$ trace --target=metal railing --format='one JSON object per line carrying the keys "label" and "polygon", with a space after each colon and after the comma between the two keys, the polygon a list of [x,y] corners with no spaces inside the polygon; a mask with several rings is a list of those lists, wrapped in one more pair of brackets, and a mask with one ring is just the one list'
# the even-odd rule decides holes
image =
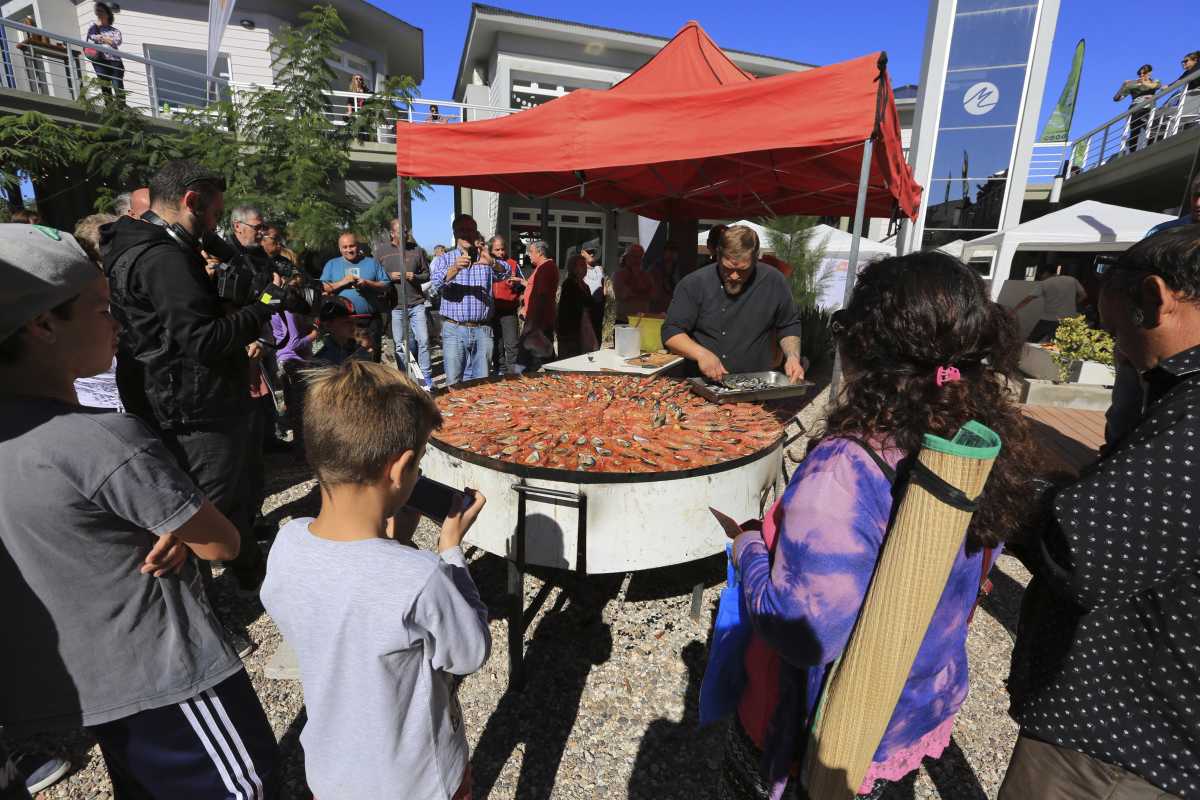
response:
{"label": "metal railing", "polygon": [[1029,179],[1030,186],[1051,184],[1056,177],[1069,178],[1104,165],[1124,156],[1147,149],[1184,131],[1200,125],[1200,88],[1188,88],[1191,81],[1200,84],[1200,69],[1183,77],[1156,93],[1150,103],[1128,109],[1071,142],[1055,143],[1035,143],[1031,157]]}
{"label": "metal railing", "polygon": [[[85,94],[102,103],[122,103],[156,118],[189,121],[206,112],[216,113],[220,102],[248,103],[254,91],[275,86],[234,82],[186,68],[0,18],[0,89],[16,90],[51,98],[78,102]],[[441,100],[416,98],[406,104],[399,97],[381,124],[363,134],[360,140],[394,146],[396,121],[426,124],[453,124],[515,113],[512,109],[480,106]],[[345,91],[327,91],[324,115],[333,126],[346,126],[371,95]],[[121,68],[102,58],[106,55],[120,59]]]}

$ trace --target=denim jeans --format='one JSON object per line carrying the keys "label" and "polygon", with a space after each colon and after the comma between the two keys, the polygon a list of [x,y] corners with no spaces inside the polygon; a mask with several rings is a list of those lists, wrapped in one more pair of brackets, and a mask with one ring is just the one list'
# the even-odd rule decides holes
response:
{"label": "denim jeans", "polygon": [[500,374],[512,374],[518,359],[520,324],[516,313],[499,315],[493,322],[493,335],[500,337],[499,356],[497,367]]}
{"label": "denim jeans", "polygon": [[444,318],[442,332],[444,366],[447,386],[453,385],[461,381],[488,377],[493,345],[492,328],[486,323],[476,326],[464,326]]}
{"label": "denim jeans", "polygon": [[392,334],[396,352],[397,366],[406,369],[408,365],[403,363],[401,350],[403,338],[403,327],[407,318],[410,333],[408,342],[409,352],[415,351],[425,384],[432,383],[428,329],[424,303],[405,308],[397,307],[391,311]]}

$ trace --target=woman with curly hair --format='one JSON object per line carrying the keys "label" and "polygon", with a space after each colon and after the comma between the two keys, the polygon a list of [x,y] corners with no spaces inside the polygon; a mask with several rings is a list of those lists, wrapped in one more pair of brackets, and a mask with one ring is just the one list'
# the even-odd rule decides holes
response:
{"label": "woman with curly hair", "polygon": [[956,713],[968,692],[966,629],[987,564],[1021,523],[1032,456],[1025,425],[1005,382],[1015,373],[1019,343],[1009,317],[989,297],[981,279],[959,261],[939,253],[921,253],[874,262],[861,273],[850,305],[835,316],[835,335],[845,366],[845,384],[828,413],[823,437],[811,448],[761,531],[746,531],[735,540],[733,556],[755,631],[745,657],[748,679],[728,740],[719,798],[803,797],[803,793],[787,783],[801,761],[814,708],[830,668],[846,648],[881,552],[894,506],[891,472],[902,474],[928,432],[949,439],[969,420],[977,420],[999,434],[1004,444],[892,717],[859,792],[861,797],[884,798],[890,786],[918,768],[923,758],[938,758],[949,743]]}

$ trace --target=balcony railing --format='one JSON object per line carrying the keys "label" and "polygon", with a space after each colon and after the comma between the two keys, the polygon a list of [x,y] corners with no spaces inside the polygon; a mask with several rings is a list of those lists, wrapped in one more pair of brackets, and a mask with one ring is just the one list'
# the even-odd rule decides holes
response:
{"label": "balcony railing", "polygon": [[[120,102],[156,118],[187,121],[207,111],[215,112],[220,101],[246,102],[253,90],[274,87],[233,82],[192,70],[0,18],[0,88],[77,102],[85,92],[102,102]],[[398,98],[382,124],[364,134],[364,141],[394,146],[394,125],[401,120],[413,123],[453,124],[515,113],[511,110],[439,100],[417,98],[406,104]],[[352,121],[356,109],[371,95],[344,91],[326,91],[325,116],[333,126],[343,126]],[[119,74],[98,56],[105,54],[119,56],[124,66]]]}
{"label": "balcony railing", "polygon": [[[1129,155],[1152,147],[1177,135],[1183,131],[1200,126],[1200,69],[1163,88],[1153,96],[1153,102],[1137,108],[1130,108],[1069,143],[1036,143],[1030,160],[1029,185],[1044,185],[1052,183],[1055,177],[1071,178]],[[1188,88],[1191,82],[1197,83],[1197,88]]]}

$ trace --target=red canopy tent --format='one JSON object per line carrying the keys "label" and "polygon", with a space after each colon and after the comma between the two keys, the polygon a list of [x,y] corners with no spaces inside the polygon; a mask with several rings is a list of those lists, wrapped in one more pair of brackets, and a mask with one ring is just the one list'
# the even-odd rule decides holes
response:
{"label": "red canopy tent", "polygon": [[807,71],[756,79],[738,68],[695,22],[689,22],[652,60],[608,91],[581,89],[537,107],[505,117],[453,125],[397,124],[397,175],[477,189],[533,196],[581,199],[654,218],[687,217],[744,218],[796,213],[847,215],[855,212],[865,154],[869,168],[863,201],[867,216],[915,215],[921,194],[903,157],[899,123],[883,53]]}
{"label": "red canopy tent", "polygon": [[581,200],[658,219],[771,217],[784,214],[855,215],[850,263],[855,263],[864,216],[917,215],[921,191],[904,159],[899,124],[884,52],[812,70],[758,79],[742,70],[692,20],[645,65],[609,90],[580,89],[534,108],[504,117],[452,125],[396,124],[397,175],[469,188],[528,196]]}

